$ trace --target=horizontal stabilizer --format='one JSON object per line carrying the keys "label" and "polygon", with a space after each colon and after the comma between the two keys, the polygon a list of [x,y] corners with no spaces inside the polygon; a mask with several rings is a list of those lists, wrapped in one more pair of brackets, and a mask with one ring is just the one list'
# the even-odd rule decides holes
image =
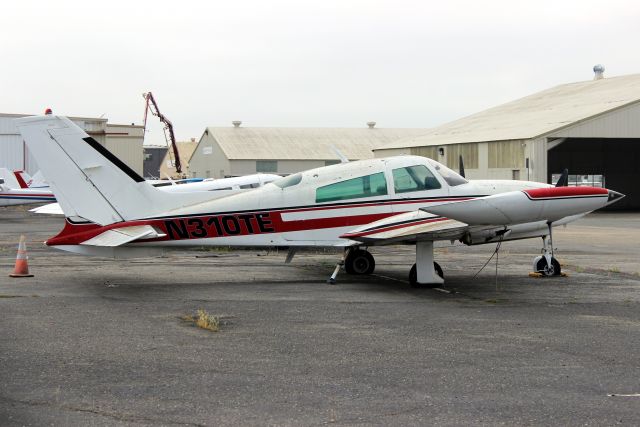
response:
{"label": "horizontal stabilizer", "polygon": [[148,225],[142,225],[140,226],[134,226],[110,229],[92,238],[81,243],[83,245],[109,247],[114,247],[119,246],[141,239],[148,239],[162,237],[167,235],[160,233],[153,227]]}
{"label": "horizontal stabilizer", "polygon": [[54,203],[51,203],[34,208],[28,211],[39,214],[58,215],[64,215],[64,213],[58,202]]}

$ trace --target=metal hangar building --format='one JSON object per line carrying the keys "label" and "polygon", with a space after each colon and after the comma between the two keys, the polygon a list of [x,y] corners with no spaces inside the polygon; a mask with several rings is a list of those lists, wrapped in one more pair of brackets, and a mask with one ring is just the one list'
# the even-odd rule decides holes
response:
{"label": "metal hangar building", "polygon": [[[137,125],[113,124],[109,123],[107,118],[68,117],[83,130],[139,174],[143,173],[143,143],[144,131],[143,126]],[[22,137],[13,122],[16,118],[29,116],[25,114],[10,114],[0,113],[0,166],[12,170],[24,170],[33,176],[39,168],[23,141]]]}
{"label": "metal hangar building", "polygon": [[640,186],[637,185],[640,161],[640,74],[603,78],[603,67],[595,66],[595,80],[560,85],[434,128],[419,136],[405,138],[375,147],[375,157],[403,154],[413,154],[433,158],[454,169],[458,169],[459,155],[463,156],[466,175],[471,178],[522,179],[553,183],[566,167],[570,171],[570,185],[587,185],[604,186],[626,194],[626,198],[613,206],[617,209],[640,209]]}
{"label": "metal hangar building", "polygon": [[258,128],[242,127],[240,121],[234,121],[232,127],[207,127],[189,159],[189,172],[192,177],[215,178],[246,175],[257,173],[274,173],[284,175],[341,162],[336,150],[349,160],[359,160],[373,158],[372,148],[397,140],[426,133],[428,129],[393,129],[375,128],[375,122],[367,122],[368,128]]}

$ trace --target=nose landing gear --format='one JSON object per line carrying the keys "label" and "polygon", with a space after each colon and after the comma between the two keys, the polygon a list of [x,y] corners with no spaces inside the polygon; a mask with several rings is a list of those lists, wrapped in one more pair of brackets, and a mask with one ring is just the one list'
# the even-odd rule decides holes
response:
{"label": "nose landing gear", "polygon": [[554,252],[552,234],[552,227],[551,223],[548,223],[548,227],[549,231],[548,236],[542,236],[543,244],[542,255],[535,258],[534,257],[533,266],[534,271],[543,275],[544,276],[556,276],[561,275],[561,266],[554,256]]}

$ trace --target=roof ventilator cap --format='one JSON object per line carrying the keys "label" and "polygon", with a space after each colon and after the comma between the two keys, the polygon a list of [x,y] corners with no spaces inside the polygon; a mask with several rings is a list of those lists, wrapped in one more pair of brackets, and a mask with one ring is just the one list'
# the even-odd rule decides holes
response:
{"label": "roof ventilator cap", "polygon": [[602,64],[598,64],[593,67],[594,75],[594,80],[599,80],[604,78],[604,74],[605,68]]}
{"label": "roof ventilator cap", "polygon": [[236,120],[232,121],[232,123],[235,128],[239,128],[241,126],[242,122],[242,121],[241,121]]}
{"label": "roof ventilator cap", "polygon": [[370,121],[366,123],[368,127],[368,128],[373,129],[375,127],[376,123],[375,121]]}

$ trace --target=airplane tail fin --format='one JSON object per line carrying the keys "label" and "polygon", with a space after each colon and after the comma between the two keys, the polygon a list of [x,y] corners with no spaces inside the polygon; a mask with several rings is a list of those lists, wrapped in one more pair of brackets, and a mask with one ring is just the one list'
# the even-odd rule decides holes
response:
{"label": "airplane tail fin", "polygon": [[19,186],[19,188],[24,189],[29,188],[29,183],[31,182],[32,178],[25,172],[21,170],[17,170],[13,172],[13,173]]}
{"label": "airplane tail fin", "polygon": [[210,196],[203,193],[180,193],[172,194],[161,192],[149,184],[133,170],[67,118],[62,116],[47,115],[16,119],[16,124],[31,152],[49,182],[51,188],[67,217],[78,220],[87,220],[102,225],[145,218],[166,213],[190,205],[208,200]]}
{"label": "airplane tail fin", "polygon": [[30,182],[28,182],[29,188],[42,188],[49,187],[49,185],[42,173],[41,171],[37,171],[31,178]]}
{"label": "airplane tail fin", "polygon": [[11,171],[5,168],[0,168],[0,178],[2,181],[2,185],[4,189],[14,189],[19,187],[19,184],[16,179],[15,174]]}

